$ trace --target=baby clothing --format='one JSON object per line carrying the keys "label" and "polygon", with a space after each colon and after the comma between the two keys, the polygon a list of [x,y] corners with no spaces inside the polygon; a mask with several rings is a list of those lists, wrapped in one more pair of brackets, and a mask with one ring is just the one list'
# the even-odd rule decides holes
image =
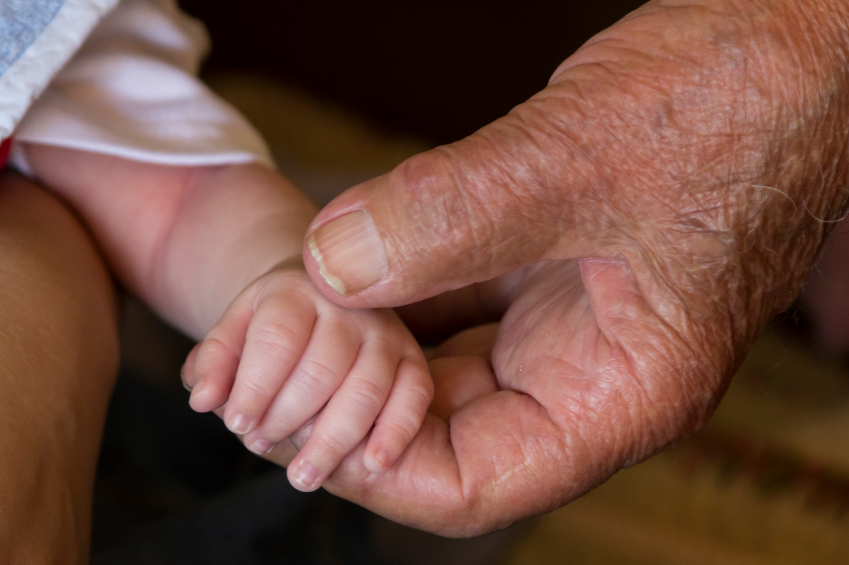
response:
{"label": "baby clothing", "polygon": [[[0,139],[13,133],[11,162],[27,173],[28,166],[16,145],[22,141],[92,151],[145,162],[175,165],[213,165],[258,162],[273,166],[266,146],[260,135],[237,111],[214,94],[195,76],[210,44],[203,25],[181,12],[174,0],[124,0],[114,6],[118,0],[0,0],[0,35],[3,39],[0,61]],[[6,45],[6,36],[16,38]]]}
{"label": "baby clothing", "polygon": [[0,0],[0,139],[7,138],[33,101],[43,90],[51,79],[76,51],[103,15],[115,6],[118,0]]}

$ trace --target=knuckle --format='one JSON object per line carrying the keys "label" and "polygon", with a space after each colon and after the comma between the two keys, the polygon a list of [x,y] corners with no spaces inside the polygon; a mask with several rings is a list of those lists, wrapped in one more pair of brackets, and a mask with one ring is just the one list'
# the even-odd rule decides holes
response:
{"label": "knuckle", "polygon": [[229,349],[223,341],[213,336],[208,336],[203,341],[198,350],[198,358],[223,353],[230,353]]}
{"label": "knuckle", "polygon": [[420,420],[411,418],[406,415],[402,415],[398,420],[380,421],[381,427],[385,429],[386,434],[395,439],[399,439],[406,444],[410,443],[420,427]]}
{"label": "knuckle", "polygon": [[273,387],[264,379],[260,378],[249,378],[243,379],[239,382],[240,388],[239,395],[234,400],[239,403],[240,407],[244,406],[243,411],[250,411],[256,398],[270,398],[274,393]]}
{"label": "knuckle", "polygon": [[441,148],[418,155],[407,160],[393,171],[393,180],[400,189],[397,193],[401,201],[397,204],[410,214],[428,218],[428,222],[416,222],[404,228],[417,232],[414,237],[392,243],[402,248],[397,251],[412,257],[425,254],[439,257],[443,262],[452,258],[459,263],[459,256],[465,262],[478,256],[472,253],[481,241],[486,239],[491,231],[486,211],[492,208],[493,200],[489,198],[481,199],[476,196],[474,183],[480,180],[468,174],[460,174],[452,150]]}
{"label": "knuckle", "polygon": [[381,414],[378,424],[391,436],[400,439],[405,443],[409,443],[421,427],[422,420],[432,400],[432,387],[422,386],[416,386],[406,389],[397,410]]}
{"label": "knuckle", "polygon": [[362,413],[377,414],[383,403],[386,393],[382,387],[368,379],[362,378],[354,378],[346,391],[347,400],[358,413]]}
{"label": "knuckle", "polygon": [[311,396],[320,395],[326,395],[332,392],[333,388],[339,379],[337,374],[329,367],[320,361],[313,359],[303,359],[292,376],[294,384],[302,394]]}
{"label": "knuckle", "polygon": [[[267,411],[263,419],[262,428],[271,432],[278,441],[288,438],[312,422],[316,417],[321,421],[323,412],[319,409],[304,405],[296,399],[286,398],[283,403],[277,404]],[[313,427],[310,433],[317,436],[318,427]]]}
{"label": "knuckle", "polygon": [[330,453],[340,458],[345,456],[356,444],[358,440],[350,431],[344,431],[337,429],[333,429],[323,433],[318,437],[320,450],[326,453]]}
{"label": "knuckle", "polygon": [[294,354],[296,345],[303,341],[304,337],[300,332],[284,324],[280,323],[271,322],[255,330],[253,338],[254,345],[261,353],[277,358],[288,358]]}
{"label": "knuckle", "polygon": [[432,401],[434,394],[434,386],[432,380],[428,378],[407,388],[405,392],[405,404],[417,414],[424,414]]}
{"label": "knuckle", "polygon": [[401,163],[392,173],[402,190],[406,203],[419,207],[424,203],[431,204],[436,203],[450,210],[453,204],[460,198],[462,191],[457,178],[451,173],[454,165],[448,151],[436,149],[419,154],[408,159]]}
{"label": "knuckle", "polygon": [[203,377],[211,373],[220,373],[223,367],[229,367],[233,360],[238,360],[239,356],[228,347],[224,342],[213,337],[205,339],[198,348],[193,367],[195,375],[199,378]]}
{"label": "knuckle", "polygon": [[316,325],[323,323],[323,334],[316,331],[314,335],[325,337],[332,336],[337,349],[340,353],[350,350],[356,350],[364,340],[366,335],[373,324],[373,317],[376,310],[366,309],[350,309],[342,307],[328,301],[320,313]]}
{"label": "knuckle", "polygon": [[[430,151],[407,161],[398,170],[398,179],[402,185],[407,209],[427,213],[428,220],[419,227],[422,242],[429,242],[441,263],[448,263],[447,269],[457,268],[459,272],[478,271],[488,272],[495,266],[507,268],[514,265],[517,248],[527,249],[527,256],[536,256],[557,242],[562,225],[567,223],[569,204],[563,196],[570,193],[561,188],[572,179],[563,178],[564,171],[570,170],[551,158],[563,148],[552,145],[546,121],[528,119],[528,110],[514,112],[459,142]],[[548,227],[530,236],[527,232],[528,225]]]}
{"label": "knuckle", "polygon": [[266,420],[263,424],[262,429],[263,438],[276,443],[289,437],[301,425],[292,418],[290,414],[285,414],[273,413],[266,416]]}

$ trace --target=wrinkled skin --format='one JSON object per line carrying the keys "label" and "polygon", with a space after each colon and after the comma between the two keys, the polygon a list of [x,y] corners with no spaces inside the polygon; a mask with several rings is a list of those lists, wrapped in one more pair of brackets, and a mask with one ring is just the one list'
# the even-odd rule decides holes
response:
{"label": "wrinkled skin", "polygon": [[[327,480],[326,489],[401,522],[446,535],[465,536],[503,527],[522,517],[556,508],[705,424],[748,349],[767,321],[791,303],[833,220],[843,215],[847,169],[845,145],[849,123],[847,5],[831,0],[653,1],[594,38],[559,67],[545,90],[469,138],[410,159],[389,174],[353,188],[326,207],[311,226],[312,232],[347,211],[365,209],[372,215],[389,255],[388,273],[369,289],[340,297],[324,282],[307,250],[307,269],[327,297],[346,306],[397,306],[445,293],[404,312],[411,327],[434,332],[458,322],[488,321],[507,308],[499,325],[484,325],[455,336],[435,352],[431,365],[437,391],[430,416],[397,465],[384,474],[368,474],[357,451]],[[284,445],[269,457],[286,465],[295,449]],[[300,446],[309,429],[291,439]]]}

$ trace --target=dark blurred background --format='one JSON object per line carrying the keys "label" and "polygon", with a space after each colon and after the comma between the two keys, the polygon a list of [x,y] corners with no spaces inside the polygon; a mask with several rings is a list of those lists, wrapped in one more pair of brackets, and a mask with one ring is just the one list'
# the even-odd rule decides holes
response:
{"label": "dark blurred background", "polygon": [[416,135],[439,145],[466,136],[542,89],[557,66],[586,40],[643,3],[639,0],[607,0],[587,2],[445,0],[423,1],[364,0],[359,2],[248,0],[236,3],[205,0],[180,0],[184,10],[205,22],[213,38],[213,51],[206,68],[210,72],[235,69],[275,75],[318,96],[338,103],[388,129]]}

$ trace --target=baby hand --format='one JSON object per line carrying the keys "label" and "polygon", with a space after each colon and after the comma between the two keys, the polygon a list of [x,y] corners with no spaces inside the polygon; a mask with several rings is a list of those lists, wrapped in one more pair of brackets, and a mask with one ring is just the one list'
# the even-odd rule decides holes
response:
{"label": "baby hand", "polygon": [[374,425],[364,453],[364,465],[372,472],[383,472],[394,464],[418,431],[433,396],[433,386],[425,359],[413,336],[391,310],[352,310],[330,303],[314,287],[302,267],[279,266],[248,286],[235,300],[197,348],[194,357],[190,406],[201,413],[224,407],[223,419],[230,431],[243,436],[244,444],[255,453],[266,454],[319,413],[310,437],[288,468],[289,479],[296,488],[306,491],[316,490],[348,453],[358,446]]}

